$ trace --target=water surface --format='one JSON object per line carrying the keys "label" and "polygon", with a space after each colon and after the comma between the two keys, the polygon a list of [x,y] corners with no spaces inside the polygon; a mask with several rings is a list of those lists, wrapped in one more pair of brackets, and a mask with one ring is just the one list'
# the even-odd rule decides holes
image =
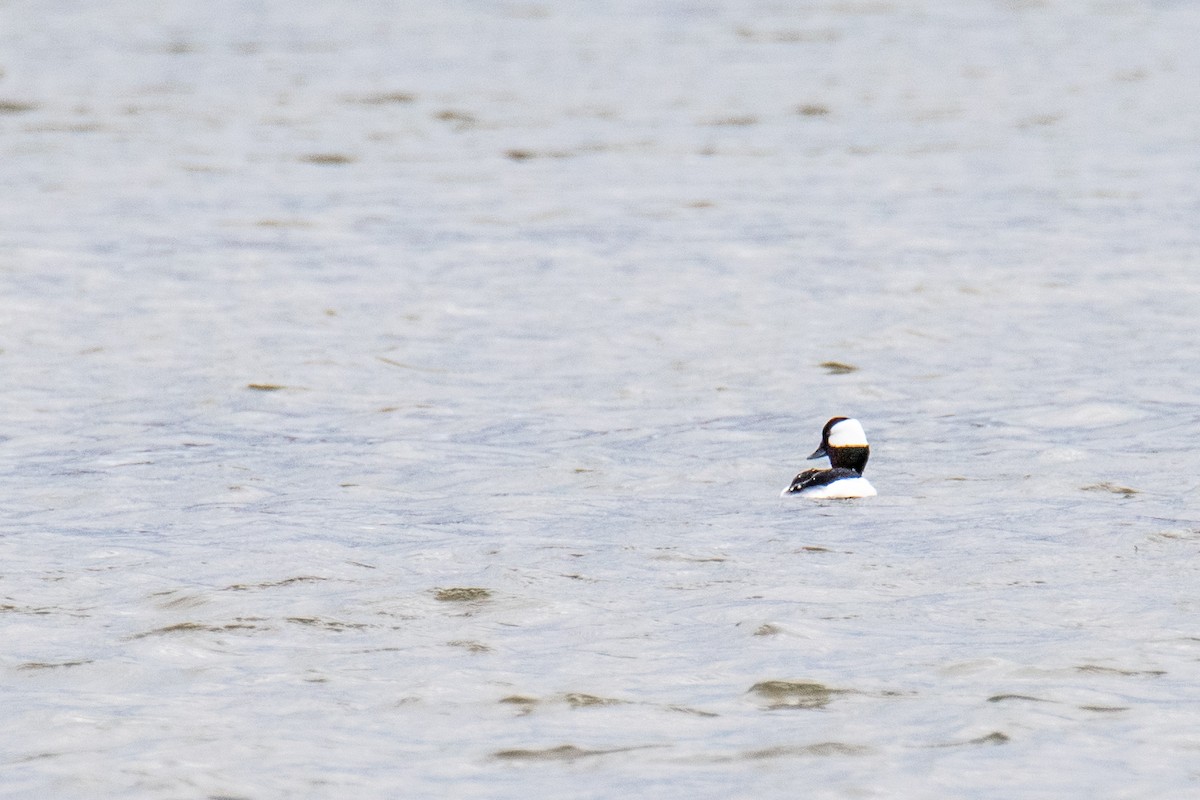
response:
{"label": "water surface", "polygon": [[[1197,493],[1200,117],[1194,98],[1196,8],[1184,3],[926,3],[253,3],[7,3],[0,7],[0,370],[0,594],[6,722],[0,741],[4,797],[525,797],[531,792],[570,797],[1178,797],[1197,791],[1200,519]],[[806,504],[777,498],[835,413],[860,417],[874,444],[868,472],[879,498]]]}

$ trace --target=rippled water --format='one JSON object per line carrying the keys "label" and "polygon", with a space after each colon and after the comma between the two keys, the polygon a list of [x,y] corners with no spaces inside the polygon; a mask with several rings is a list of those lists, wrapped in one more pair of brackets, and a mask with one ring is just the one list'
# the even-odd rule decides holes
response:
{"label": "rippled water", "polygon": [[[507,3],[9,3],[0,4],[0,413],[0,622],[5,715],[0,792],[5,797],[759,797],[1183,797],[1200,784],[1199,492],[1200,108],[1194,101],[1200,7],[1168,2]],[[834,413],[860,417],[874,445],[868,474],[881,496],[860,502],[779,500]]]}

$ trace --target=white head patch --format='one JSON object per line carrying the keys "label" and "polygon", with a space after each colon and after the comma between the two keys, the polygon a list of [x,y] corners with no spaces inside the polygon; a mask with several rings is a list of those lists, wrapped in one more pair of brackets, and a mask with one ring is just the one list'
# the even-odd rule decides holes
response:
{"label": "white head patch", "polygon": [[863,446],[868,445],[864,430],[859,422],[854,419],[847,419],[837,423],[829,430],[828,445],[832,447]]}

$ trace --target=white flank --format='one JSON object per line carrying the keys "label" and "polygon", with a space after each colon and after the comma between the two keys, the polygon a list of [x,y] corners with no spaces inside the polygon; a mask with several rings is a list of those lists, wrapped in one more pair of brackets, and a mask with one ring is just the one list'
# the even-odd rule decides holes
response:
{"label": "white flank", "polygon": [[833,447],[852,446],[867,446],[867,440],[862,425],[855,419],[846,419],[834,425],[830,430],[828,444]]}
{"label": "white flank", "polygon": [[798,496],[811,499],[846,499],[875,496],[877,492],[867,479],[861,477],[841,479],[826,485],[804,490],[797,493],[790,493],[785,489],[781,496]]}

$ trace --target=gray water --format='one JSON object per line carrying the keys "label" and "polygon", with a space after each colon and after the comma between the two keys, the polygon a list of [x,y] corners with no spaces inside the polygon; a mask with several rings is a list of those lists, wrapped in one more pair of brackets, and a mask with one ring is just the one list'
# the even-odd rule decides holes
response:
{"label": "gray water", "polygon": [[[1200,6],[1181,2],[441,2],[65,3],[0,2],[0,620],[3,711],[0,796],[16,798],[527,797],[1164,798],[1200,793],[1200,405],[1200,102]],[[833,414],[858,416],[871,438],[874,499],[812,502],[778,499]]]}

